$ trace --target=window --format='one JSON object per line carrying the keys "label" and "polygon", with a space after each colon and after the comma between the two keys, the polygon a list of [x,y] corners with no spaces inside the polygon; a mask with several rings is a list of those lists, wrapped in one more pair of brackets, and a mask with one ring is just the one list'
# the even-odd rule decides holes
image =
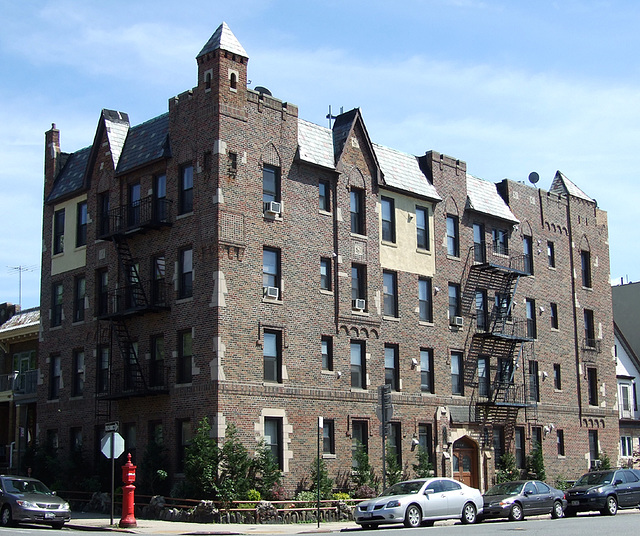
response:
{"label": "window", "polygon": [[527,337],[534,339],[537,337],[536,315],[535,310],[535,300],[528,298],[525,301],[527,328]]}
{"label": "window", "polygon": [[185,214],[193,211],[193,189],[194,185],[193,178],[193,165],[186,165],[181,168],[181,174],[179,196],[179,214]]}
{"label": "window", "polygon": [[452,395],[464,395],[463,369],[463,354],[460,352],[451,352],[451,373]]}
{"label": "window", "polygon": [[164,437],[163,426],[162,421],[149,421],[148,425],[149,427],[148,437],[150,443],[154,443],[159,446],[164,444]]}
{"label": "window", "polygon": [[502,255],[508,255],[508,231],[504,229],[492,229],[493,251],[494,253]]}
{"label": "window", "polygon": [[564,434],[564,430],[562,429],[558,429],[556,430],[557,438],[557,452],[558,456],[565,456]]}
{"label": "window", "polygon": [[168,217],[168,209],[166,195],[166,175],[162,174],[155,177],[154,199],[155,207],[154,219],[157,221],[162,222],[166,221]]}
{"label": "window", "polygon": [[84,368],[85,355],[83,350],[74,350],[73,355],[73,365],[72,391],[71,396],[78,397],[83,395],[84,383],[84,378],[85,366]]}
{"label": "window", "polygon": [[554,389],[557,390],[562,390],[562,385],[561,366],[559,363],[555,363],[553,366],[554,380]]}
{"label": "window", "polygon": [[108,345],[100,345],[98,349],[98,360],[97,383],[97,392],[103,394],[109,392],[110,356],[110,351]]}
{"label": "window", "polygon": [[366,389],[366,379],[365,356],[365,345],[364,341],[352,341],[350,345],[351,381],[351,387],[362,389]]}
{"label": "window", "polygon": [[548,266],[551,268],[555,268],[556,266],[555,251],[555,247],[554,242],[550,241],[547,241],[547,248]]}
{"label": "window", "polygon": [[592,310],[584,309],[583,317],[584,319],[584,326],[585,348],[595,348],[596,346],[595,332],[594,319],[594,315]]}
{"label": "window", "polygon": [[381,197],[381,208],[382,230],[382,240],[388,242],[395,243],[396,239],[395,208],[395,204],[393,199],[385,197]]}
{"label": "window", "polygon": [[125,446],[125,451],[131,454],[132,460],[136,461],[137,435],[137,428],[135,423],[124,423],[122,427],[122,435],[124,440]]}
{"label": "window", "polygon": [[330,183],[327,181],[319,180],[319,210],[327,212],[331,211],[331,196]]}
{"label": "window", "polygon": [[282,367],[282,346],[281,331],[264,330],[263,352],[264,370],[264,380],[274,382],[282,383],[282,377],[281,373]]}
{"label": "window", "polygon": [[264,422],[264,433],[265,445],[271,452],[275,461],[276,461],[280,470],[283,470],[283,453],[282,430],[282,419],[273,417],[265,417]]}
{"label": "window", "polygon": [[82,427],[73,427],[69,429],[70,446],[71,452],[76,453],[81,453],[82,451],[83,438],[82,435]]}
{"label": "window", "polygon": [[398,317],[398,307],[397,284],[397,275],[395,272],[383,271],[383,281],[384,315],[394,317]]}
{"label": "window", "polygon": [[399,350],[397,345],[385,345],[385,384],[390,386],[393,391],[400,391],[399,370]]}
{"label": "window", "polygon": [[64,208],[59,210],[55,211],[54,216],[53,243],[53,253],[54,255],[63,253],[64,250],[65,212]]}
{"label": "window", "polygon": [[586,288],[591,288],[592,286],[591,266],[590,253],[589,251],[581,251],[581,264],[582,282],[582,286]]}
{"label": "window", "polygon": [[632,418],[631,409],[631,385],[622,382],[619,386],[620,408],[620,418]]}
{"label": "window", "polygon": [[455,257],[459,257],[459,230],[458,228],[459,224],[457,216],[447,215],[446,220],[447,244],[447,254]]}
{"label": "window", "polygon": [[84,320],[85,299],[86,293],[86,280],[84,276],[77,276],[74,280],[74,301],[73,322],[79,322]]}
{"label": "window", "polygon": [[591,461],[599,459],[599,447],[598,430],[589,430],[588,433],[589,443],[590,459]]}
{"label": "window", "polygon": [[263,202],[265,209],[270,202],[280,202],[280,177],[279,168],[265,164],[263,166]]}
{"label": "window", "polygon": [[429,278],[419,278],[419,320],[425,322],[433,322],[432,290],[432,280]]}
{"label": "window", "polygon": [[62,322],[62,317],[63,309],[62,311],[63,301],[63,283],[54,283],[52,286],[52,294],[51,317],[51,327],[60,326]]}
{"label": "window", "polygon": [[362,235],[365,235],[365,220],[364,216],[365,212],[364,201],[364,191],[353,187],[350,192],[350,199],[351,233]]}
{"label": "window", "polygon": [[[352,296],[352,307],[354,308],[366,310],[366,266],[359,264],[352,264],[351,274],[352,276],[351,284]],[[364,308],[360,306],[364,304]]]}
{"label": "window", "polygon": [[513,382],[513,375],[514,369],[512,360],[509,358],[504,358],[500,357],[498,360],[498,369],[497,373],[498,377],[498,381],[503,384]]}
{"label": "window", "polygon": [[524,440],[525,442],[524,428],[520,427],[515,427],[515,449],[516,467],[522,470],[525,466],[525,455]]}
{"label": "window", "polygon": [[152,272],[153,276],[152,283],[152,291],[151,300],[154,305],[161,305],[166,303],[165,280],[166,263],[164,255],[157,255],[152,258]]}
{"label": "window", "polygon": [[504,293],[496,292],[494,301],[496,318],[501,321],[507,320],[511,321],[511,317],[510,302],[511,302],[509,294]]}
{"label": "window", "polygon": [[478,223],[474,223],[473,226],[474,255],[474,261],[480,263],[486,262],[485,245],[485,239],[484,235],[485,233],[484,226]]}
{"label": "window", "polygon": [[230,89],[235,90],[237,90],[237,75],[235,72],[230,74]]}
{"label": "window", "polygon": [[50,363],[49,372],[50,376],[49,389],[49,400],[59,399],[59,395],[61,380],[61,361],[59,355],[55,355],[50,357]]}
{"label": "window", "polygon": [[361,451],[368,452],[368,439],[369,435],[368,430],[368,422],[363,420],[353,420],[351,423],[352,451],[352,468],[358,468],[358,453]]}
{"label": "window", "polygon": [[475,296],[476,324],[478,331],[487,331],[489,328],[488,307],[487,300],[487,295],[486,290],[477,290]]}
{"label": "window", "polygon": [[164,350],[164,339],[163,335],[156,335],[151,337],[151,344],[150,381],[151,387],[159,387],[165,385],[164,370],[165,353]]}
{"label": "window", "polygon": [[420,360],[421,382],[421,392],[435,394],[433,371],[434,371],[433,360],[433,350],[424,348],[420,350]]}
{"label": "window", "polygon": [[334,425],[334,421],[331,419],[323,419],[323,434],[322,438],[323,440],[322,445],[323,451],[322,449],[323,454],[335,454],[335,444]]}
{"label": "window", "polygon": [[429,212],[427,208],[416,206],[416,221],[417,243],[417,249],[430,250],[429,220],[428,217]]}
{"label": "window", "polygon": [[532,426],[531,431],[531,435],[532,435],[531,439],[532,445],[531,444],[532,450],[542,448],[542,428],[539,426]]}
{"label": "window", "polygon": [[87,241],[87,203],[88,202],[84,201],[77,204],[76,225],[76,247],[85,246]]}
{"label": "window", "polygon": [[109,233],[110,229],[110,212],[109,191],[98,194],[98,205],[99,217],[100,235],[103,236]]}
{"label": "window", "polygon": [[228,169],[230,176],[235,176],[237,172],[238,166],[238,154],[235,152],[229,151],[228,156]]}
{"label": "window", "polygon": [[179,473],[184,471],[184,467],[186,448],[190,445],[192,436],[191,423],[189,419],[182,419],[177,421],[177,435],[176,439],[177,447],[176,451],[177,457],[176,469]]}
{"label": "window", "polygon": [[551,328],[554,329],[559,329],[558,308],[557,304],[555,303],[550,303],[550,320]]}
{"label": "window", "polygon": [[533,259],[533,244],[531,236],[523,236],[523,242],[524,264],[524,270],[527,274],[532,275],[534,274]]}
{"label": "window", "polygon": [[590,366],[587,370],[588,392],[588,401],[590,406],[598,406],[598,392],[597,369]]}
{"label": "window", "polygon": [[50,449],[56,452],[59,447],[59,435],[57,429],[48,429],[47,432],[46,446]]}
{"label": "window", "polygon": [[633,457],[633,441],[631,436],[620,436],[620,453],[621,457]]}
{"label": "window", "polygon": [[128,227],[134,227],[139,226],[141,222],[141,186],[139,182],[129,185],[129,194],[128,217]]}
{"label": "window", "polygon": [[323,290],[332,291],[332,276],[331,259],[327,258],[321,258],[320,263],[320,288]]}
{"label": "window", "polygon": [[494,454],[494,465],[496,469],[501,469],[502,457],[505,452],[504,429],[502,426],[494,425],[492,432],[492,439]]}
{"label": "window", "polygon": [[267,297],[273,297],[277,299],[281,299],[280,292],[280,284],[281,280],[280,271],[280,251],[276,249],[264,247],[263,250],[263,294]]}
{"label": "window", "polygon": [[453,322],[454,317],[461,317],[460,288],[459,284],[449,283],[448,288],[449,310],[449,316],[450,322]]}
{"label": "window", "polygon": [[484,398],[489,397],[490,393],[489,382],[489,374],[490,370],[489,363],[489,356],[482,355],[478,357],[478,392],[479,396]]}
{"label": "window", "polygon": [[193,344],[192,330],[190,329],[178,332],[178,350],[177,373],[177,383],[181,384],[186,383],[190,383],[192,380],[192,342]]}
{"label": "window", "polygon": [[178,297],[181,299],[188,298],[193,296],[193,250],[190,248],[180,250],[179,255],[179,266]]}
{"label": "window", "polygon": [[428,454],[429,460],[433,466],[433,440],[432,425],[428,423],[418,424],[418,442],[420,450],[425,452]]}
{"label": "window", "polygon": [[322,370],[326,370],[329,371],[333,370],[333,338],[330,336],[322,336],[321,341],[322,365]]}
{"label": "window", "polygon": [[401,422],[390,422],[388,441],[388,453],[391,458],[395,458],[395,461],[398,467],[402,467],[402,443]]}
{"label": "window", "polygon": [[101,269],[96,272],[96,310],[97,316],[105,315],[109,312],[108,303],[109,305],[108,280],[108,270],[106,269]]}
{"label": "window", "polygon": [[538,362],[534,360],[529,360],[529,399],[534,402],[539,402],[540,400],[539,383]]}

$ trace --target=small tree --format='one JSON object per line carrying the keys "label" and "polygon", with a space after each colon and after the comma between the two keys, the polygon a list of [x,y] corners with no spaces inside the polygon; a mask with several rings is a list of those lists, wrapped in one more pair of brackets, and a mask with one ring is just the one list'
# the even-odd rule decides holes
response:
{"label": "small tree", "polygon": [[546,478],[546,474],[544,466],[544,460],[541,446],[537,445],[536,447],[527,458],[526,463],[526,467],[529,477],[544,481]]}
{"label": "small tree", "polygon": [[520,478],[520,471],[516,465],[515,456],[510,452],[506,452],[501,457],[499,463],[499,469],[496,476],[497,483],[501,483],[516,480]]}
{"label": "small tree", "polygon": [[598,458],[600,461],[600,469],[603,470],[608,470],[612,468],[611,465],[611,461],[609,457],[606,452],[602,451],[601,453],[600,451]]}
{"label": "small tree", "polygon": [[398,460],[398,456],[394,447],[387,445],[386,448],[386,468],[387,486],[390,486],[402,480],[402,468]]}
{"label": "small tree", "polygon": [[[316,458],[311,467],[311,483],[310,490],[314,492],[317,497],[318,483],[318,474],[320,477],[319,482],[320,498],[323,500],[331,499],[333,494],[333,487],[334,483],[332,479],[329,477],[325,462],[322,458]],[[319,464],[320,471],[318,472],[318,466]]]}
{"label": "small tree", "polygon": [[412,464],[413,469],[417,478],[425,478],[431,476],[433,471],[433,468],[428,450],[419,445],[418,450],[416,457],[417,463]]}
{"label": "small tree", "polygon": [[210,437],[211,427],[206,416],[200,422],[197,431],[189,445],[186,449],[184,466],[186,479],[188,483],[189,493],[196,497],[206,499],[218,499],[217,475],[220,453],[218,446],[215,440]]}
{"label": "small tree", "polygon": [[352,482],[357,490],[365,486],[371,488],[375,488],[375,474],[371,465],[370,465],[368,453],[365,447],[361,442],[357,441],[356,448],[354,452],[354,465],[351,477]]}
{"label": "small tree", "polygon": [[147,443],[140,468],[140,492],[147,493],[153,495],[159,494],[162,495],[167,495],[169,491],[166,468],[168,465],[166,448],[154,440]]}
{"label": "small tree", "polygon": [[256,456],[252,471],[253,480],[255,481],[253,486],[258,490],[263,498],[270,500],[277,500],[282,495],[281,488],[281,481],[282,475],[277,461],[270,448],[265,443],[262,439],[256,451]]}
{"label": "small tree", "polygon": [[236,426],[232,425],[227,426],[224,443],[220,449],[217,483],[219,498],[225,501],[232,501],[247,498],[249,490],[255,486],[252,477],[254,462],[250,457],[247,449],[238,438]]}

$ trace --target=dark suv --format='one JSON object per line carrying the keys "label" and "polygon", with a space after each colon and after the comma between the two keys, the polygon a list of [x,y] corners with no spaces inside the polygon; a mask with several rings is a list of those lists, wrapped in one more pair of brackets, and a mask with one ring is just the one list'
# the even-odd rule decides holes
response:
{"label": "dark suv", "polygon": [[580,477],[572,488],[566,490],[565,494],[568,504],[564,516],[575,516],[577,512],[592,511],[599,511],[605,515],[615,515],[619,508],[631,508],[640,506],[640,471],[633,469],[615,469],[590,472]]}

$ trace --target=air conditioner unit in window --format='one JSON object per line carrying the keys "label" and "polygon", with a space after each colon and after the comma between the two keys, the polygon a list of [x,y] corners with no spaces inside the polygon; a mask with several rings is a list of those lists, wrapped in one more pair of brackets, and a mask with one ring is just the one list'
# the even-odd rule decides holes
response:
{"label": "air conditioner unit in window", "polygon": [[270,214],[280,215],[281,211],[281,203],[273,201],[270,202],[266,203],[265,204],[265,211]]}
{"label": "air conditioner unit in window", "polygon": [[359,310],[363,311],[366,307],[366,300],[362,299],[357,299],[353,300],[353,308]]}
{"label": "air conditioner unit in window", "polygon": [[450,318],[450,324],[453,326],[459,327],[463,327],[464,322],[463,317],[458,316],[454,316]]}
{"label": "air conditioner unit in window", "polygon": [[278,299],[279,295],[279,289],[280,288],[268,286],[270,287],[263,287],[264,297],[268,298],[277,299]]}
{"label": "air conditioner unit in window", "polygon": [[590,463],[590,470],[598,470],[601,468],[602,462],[600,459],[592,459]]}

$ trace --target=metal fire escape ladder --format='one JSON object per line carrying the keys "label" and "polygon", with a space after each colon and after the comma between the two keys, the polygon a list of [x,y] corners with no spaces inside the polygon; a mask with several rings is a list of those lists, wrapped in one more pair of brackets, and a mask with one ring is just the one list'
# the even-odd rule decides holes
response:
{"label": "metal fire escape ladder", "polygon": [[[97,422],[107,422],[111,420],[111,400],[105,396],[100,396],[98,382],[99,384],[99,374],[96,372],[96,381],[95,390],[96,394],[95,399],[95,418]],[[104,322],[99,321],[96,333],[96,345],[99,349],[101,345],[107,345],[111,348],[111,322],[107,323],[106,327]],[[96,365],[97,372],[100,368],[99,361]],[[97,356],[98,362],[101,358],[99,351]]]}
{"label": "metal fire escape ladder", "polygon": [[147,391],[147,386],[143,371],[138,358],[138,353],[133,344],[128,330],[126,324],[122,318],[117,318],[112,321],[112,326],[115,333],[119,350],[122,357],[124,365],[123,374],[117,386],[113,386],[112,389],[120,387],[125,391],[133,391],[138,393]]}
{"label": "metal fire escape ladder", "polygon": [[125,295],[119,298],[126,300],[126,308],[135,308],[143,306],[146,307],[149,303],[136,266],[125,235],[118,236],[114,234],[112,239],[117,252],[120,267],[125,280]]}

